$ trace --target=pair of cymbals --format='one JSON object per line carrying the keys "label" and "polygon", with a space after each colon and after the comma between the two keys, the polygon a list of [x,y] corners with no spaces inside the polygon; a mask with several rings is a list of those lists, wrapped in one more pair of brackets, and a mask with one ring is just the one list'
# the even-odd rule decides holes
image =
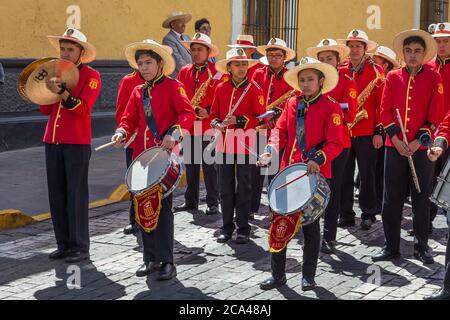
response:
{"label": "pair of cymbals", "polygon": [[25,101],[41,105],[46,105],[55,103],[61,100],[60,95],[54,93],[47,88],[47,81],[59,81],[64,84],[68,90],[73,89],[77,84],[79,80],[79,71],[75,64],[68,60],[52,58],[43,58],[33,62],[24,69],[19,76],[17,87],[18,92]]}

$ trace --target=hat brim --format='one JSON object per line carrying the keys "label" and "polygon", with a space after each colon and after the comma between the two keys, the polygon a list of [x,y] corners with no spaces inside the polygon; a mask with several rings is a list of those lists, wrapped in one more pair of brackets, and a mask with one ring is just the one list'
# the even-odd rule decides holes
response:
{"label": "hat brim", "polygon": [[264,45],[262,46],[258,46],[257,49],[258,52],[263,55],[266,55],[267,53],[266,51],[269,49],[278,49],[286,51],[286,57],[285,61],[289,61],[294,59],[296,56],[296,52],[293,50],[287,47],[285,47],[278,45]]}
{"label": "hat brim", "polygon": [[161,46],[149,43],[137,42],[138,43],[133,43],[127,46],[125,50],[125,55],[127,60],[129,64],[133,69],[138,70],[138,66],[135,57],[135,53],[139,50],[152,50],[160,56],[164,62],[163,72],[165,75],[169,75],[173,73],[176,66],[175,61],[172,56],[172,49],[168,46],[163,45]]}
{"label": "hat brim", "polygon": [[190,50],[190,46],[195,43],[198,44],[205,46],[211,49],[211,51],[209,55],[209,57],[214,57],[218,56],[220,52],[218,48],[218,47],[213,44],[209,44],[205,42],[192,40],[194,41],[181,41],[182,45],[187,49]]}
{"label": "hat brim", "polygon": [[192,19],[192,15],[190,14],[182,14],[184,15],[180,15],[168,18],[162,22],[162,27],[166,29],[170,29],[170,23],[176,20],[181,20],[181,19],[185,21],[185,23],[187,23]]}
{"label": "hat brim", "polygon": [[400,63],[396,60],[388,56],[378,52],[378,53],[377,52],[369,54],[372,56],[378,56],[388,61],[393,64],[394,68],[395,69],[399,69],[401,67]]}
{"label": "hat brim", "polygon": [[248,68],[250,68],[259,63],[259,60],[251,59],[221,59],[223,60],[219,60],[215,65],[216,70],[224,74],[229,74],[228,70],[227,69],[227,65],[229,62],[236,61],[247,61],[248,63]]}
{"label": "hat brim", "polygon": [[230,48],[241,48],[246,49],[244,48],[253,49],[257,49],[257,47],[256,46],[248,45],[242,45],[237,44],[233,45],[226,45]]}
{"label": "hat brim", "polygon": [[322,52],[331,51],[338,52],[339,54],[340,59],[342,60],[348,57],[350,50],[347,46],[341,44],[339,45],[334,45],[319,47],[311,47],[306,49],[306,55],[310,57],[317,58],[318,60],[318,54]]}
{"label": "hat brim", "polygon": [[404,40],[408,38],[413,36],[417,36],[421,38],[425,41],[426,47],[425,56],[423,62],[424,65],[434,59],[437,53],[437,46],[436,42],[432,36],[428,32],[421,30],[408,30],[399,33],[394,37],[393,44],[393,48],[398,57],[404,61],[405,61],[403,50],[403,44]]}
{"label": "hat brim", "polygon": [[437,38],[450,37],[450,34],[442,33],[439,33],[437,34],[430,35],[434,38]]}
{"label": "hat brim", "polygon": [[81,60],[82,63],[89,63],[95,60],[96,56],[96,48],[91,44],[87,42],[83,42],[77,39],[61,36],[47,36],[48,39],[51,45],[59,52],[60,52],[60,40],[64,40],[71,41],[80,45],[84,48],[84,53],[80,60]]}
{"label": "hat brim", "polygon": [[358,41],[366,44],[367,46],[367,50],[365,51],[371,51],[375,50],[378,46],[378,43],[374,41],[370,40],[358,39],[351,38],[347,39],[338,39],[335,41],[339,44],[341,44],[347,46],[347,42],[352,41]]}
{"label": "hat brim", "polygon": [[300,65],[294,68],[289,70],[284,74],[284,78],[287,83],[294,89],[301,91],[299,84],[298,78],[298,74],[304,70],[309,69],[315,69],[320,71],[324,74],[325,78],[322,90],[323,94],[327,93],[333,90],[337,86],[339,79],[339,75],[337,70],[332,66],[328,64],[324,63],[312,63]]}

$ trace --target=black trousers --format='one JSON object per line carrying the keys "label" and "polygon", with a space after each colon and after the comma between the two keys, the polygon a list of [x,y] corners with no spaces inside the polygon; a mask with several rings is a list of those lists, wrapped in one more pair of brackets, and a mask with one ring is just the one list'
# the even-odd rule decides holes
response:
{"label": "black trousers", "polygon": [[341,194],[342,182],[344,174],[344,170],[349,153],[349,149],[343,149],[340,155],[333,160],[332,161],[332,179],[329,180],[329,184],[331,192],[330,200],[324,214],[324,228],[323,235],[325,240],[330,241],[336,241],[337,226],[341,203]]}
{"label": "black trousers", "polygon": [[173,198],[171,193],[166,199],[162,199],[161,210],[157,226],[152,232],[148,233],[141,228],[141,232],[143,245],[143,260],[147,265],[151,262],[162,263],[173,263],[174,229],[174,216],[172,210],[172,202]]}
{"label": "black trousers", "polygon": [[430,196],[434,169],[434,163],[428,159],[426,150],[418,150],[412,157],[422,193],[418,193],[414,185],[407,157],[401,156],[394,147],[386,147],[385,164],[385,177],[384,200],[383,204],[382,217],[386,243],[386,247],[391,251],[398,252],[400,247],[400,234],[402,214],[408,179],[410,182],[410,188],[412,201],[413,223],[413,228],[415,236],[415,249],[423,250],[428,248],[428,236]]}
{"label": "black trousers", "polygon": [[250,212],[251,190],[252,167],[255,164],[250,164],[248,156],[238,155],[220,155],[224,158],[219,167],[220,186],[221,200],[221,205],[223,221],[222,233],[230,235],[235,231],[235,225],[233,221],[235,209],[236,211],[236,217],[237,233],[240,235],[249,236],[251,229],[248,220],[248,216]]}
{"label": "black trousers", "polygon": [[[449,233],[448,237],[446,249],[445,270],[444,279],[444,287],[446,290],[450,290],[450,234]],[[449,215],[447,215],[447,220],[449,228],[450,228],[450,219]],[[450,229],[449,230],[450,233]]]}
{"label": "black trousers", "polygon": [[342,209],[340,218],[343,220],[353,220],[356,214],[353,210],[354,188],[355,160],[357,160],[360,179],[359,205],[362,211],[361,219],[374,219],[377,212],[376,203],[375,175],[377,155],[377,150],[373,147],[372,136],[365,136],[361,137],[351,137],[351,147],[345,169],[342,187],[342,198],[341,207]]}
{"label": "black trousers", "polygon": [[[203,159],[203,153],[210,141],[202,141],[203,136],[195,136],[193,141],[184,145],[186,147],[190,149],[189,152],[184,151],[183,154],[186,164],[186,170],[187,188],[185,194],[185,199],[187,204],[197,206],[199,202],[200,174],[200,165],[202,166],[206,191],[206,201],[208,207],[217,206],[219,205],[218,175],[217,168],[215,163],[209,164]],[[214,157],[214,150],[211,156]],[[200,154],[200,149],[202,153]]]}
{"label": "black trousers", "polygon": [[[302,231],[304,235],[304,248],[302,270],[302,277],[309,279],[314,279],[316,272],[320,248],[320,219],[317,219],[315,222],[306,226],[302,226]],[[278,253],[271,253],[271,260],[272,276],[277,279],[279,279],[285,275],[286,253],[287,247]]]}
{"label": "black trousers", "polygon": [[[432,192],[437,183],[437,178],[440,174],[440,173],[444,168],[447,160],[450,154],[450,149],[447,149],[444,154],[440,157],[438,159],[435,163],[435,167],[433,181],[433,189],[430,191]],[[435,203],[430,203],[430,222],[434,221],[438,211],[438,207]]]}
{"label": "black trousers", "polygon": [[[130,203],[129,216],[129,220],[131,225],[136,225],[134,209],[133,200],[133,196],[131,192],[130,194],[130,199],[131,199]],[[131,148],[126,148],[126,163],[127,169],[129,168],[133,160],[132,157],[133,153],[133,149]]]}
{"label": "black trousers", "polygon": [[377,207],[376,214],[381,214],[382,210],[383,197],[384,175],[384,166],[385,152],[385,148],[384,146],[377,150],[376,149],[377,155],[376,170],[375,177],[376,195],[377,199],[376,206]]}
{"label": "black trousers", "polygon": [[89,233],[88,206],[89,206],[88,176],[89,162],[91,154],[91,145],[78,145],[62,144],[58,145],[50,144],[45,144],[46,165],[48,186],[49,201],[52,220],[58,249],[65,250],[69,249],[88,253],[90,244]]}

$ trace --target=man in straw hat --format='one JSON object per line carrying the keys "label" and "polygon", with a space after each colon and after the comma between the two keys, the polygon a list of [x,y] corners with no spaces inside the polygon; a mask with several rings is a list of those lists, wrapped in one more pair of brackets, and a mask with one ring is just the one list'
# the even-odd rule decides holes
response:
{"label": "man in straw hat", "polygon": [[[256,51],[257,47],[254,42],[254,39],[252,35],[238,35],[236,40],[236,44],[232,45],[228,45],[229,48],[239,48],[243,49],[246,55],[249,59],[253,59],[255,57],[253,57]],[[257,63],[253,64],[248,68],[247,77],[248,79],[252,79],[255,71],[260,68],[263,67],[263,63],[262,65],[259,61]]]}
{"label": "man in straw hat", "polygon": [[[258,165],[266,165],[270,162],[273,153],[284,149],[280,170],[293,163],[306,163],[308,174],[320,173],[327,179],[332,178],[331,161],[342,152],[342,118],[339,104],[326,94],[336,87],[339,77],[335,68],[310,57],[301,58],[300,65],[286,72],[284,78],[291,87],[302,92],[302,96],[289,98],[283,112],[271,134],[266,150],[260,157]],[[260,289],[269,290],[284,285],[286,281],[285,269],[287,244],[294,236],[301,224],[301,211],[287,216],[272,213],[272,220],[269,232],[269,245],[271,256],[272,276],[260,284]],[[316,286],[315,277],[320,247],[320,218],[302,228],[304,236],[304,249],[302,269],[302,291],[313,290]],[[283,237],[279,236],[279,228],[283,229]]]}
{"label": "man in straw hat", "polygon": [[344,171],[348,156],[351,146],[350,133],[347,125],[353,122],[357,107],[357,86],[348,69],[343,68],[339,68],[340,62],[348,56],[350,49],[346,46],[342,44],[338,44],[334,39],[322,39],[316,47],[311,47],[306,50],[306,55],[316,58],[323,63],[327,63],[334,67],[339,73],[339,80],[337,86],[327,94],[340,103],[343,114],[343,149],[339,156],[334,159],[331,164],[333,176],[330,182],[331,195],[329,203],[325,211],[324,218],[324,224],[323,239],[321,247],[321,252],[329,254],[335,251],[338,218],[341,206],[341,190]]}
{"label": "man in straw hat", "polygon": [[[257,47],[258,52],[267,57],[269,65],[263,66],[255,71],[253,75],[253,79],[262,89],[265,97],[266,107],[266,111],[269,105],[288,92],[293,89],[285,82],[283,75],[287,70],[284,63],[291,60],[296,56],[295,51],[287,47],[286,43],[282,40],[277,38],[272,38],[266,46],[261,46]],[[252,182],[252,194],[250,219],[253,219],[255,214],[258,213],[265,176],[259,167],[253,167]],[[269,126],[268,129],[273,128],[277,119],[281,114],[284,103],[271,109],[276,112],[271,116],[266,118]],[[264,132],[262,132],[263,136],[258,135],[258,149],[262,151],[265,146]],[[274,177],[273,173],[269,177],[269,182]],[[269,136],[271,132],[265,131]]]}
{"label": "man in straw hat", "polygon": [[[220,214],[219,207],[218,175],[215,163],[209,163],[203,157],[204,151],[208,144],[209,139],[203,142],[203,136],[210,128],[209,112],[216,87],[222,77],[221,73],[217,73],[214,63],[208,62],[208,58],[215,57],[219,54],[219,49],[212,43],[210,38],[206,34],[196,33],[193,37],[191,41],[183,41],[183,45],[190,49],[192,56],[193,63],[183,67],[178,74],[178,80],[185,85],[188,97],[195,105],[191,106],[195,109],[199,121],[196,121],[191,131],[190,139],[185,139],[184,142],[183,154],[186,165],[187,188],[185,194],[185,203],[173,208],[177,211],[190,210],[198,210],[199,196],[200,172],[200,164],[203,169],[204,178],[206,189],[207,215]],[[191,100],[196,94],[200,94],[199,102]],[[199,93],[200,90],[204,91]]]}
{"label": "man in straw hat", "polygon": [[377,210],[375,192],[376,150],[382,147],[383,143],[382,135],[383,128],[379,121],[379,109],[383,87],[384,74],[381,67],[377,66],[366,52],[376,48],[377,44],[373,41],[369,40],[367,34],[361,30],[353,29],[348,35],[346,39],[337,39],[338,43],[345,44],[350,50],[348,64],[343,66],[344,72],[351,74],[356,82],[358,89],[358,108],[351,134],[351,147],[345,169],[342,190],[342,209],[340,216],[339,227],[346,227],[355,225],[355,214],[353,210],[354,196],[354,183],[355,161],[357,161],[360,180],[359,205],[361,209],[361,228],[368,231],[376,220]]}
{"label": "man in straw hat", "polygon": [[48,36],[50,43],[59,53],[60,58],[71,61],[79,68],[79,80],[77,86],[69,91],[59,80],[46,82],[48,89],[62,97],[60,101],[51,105],[41,105],[40,110],[42,114],[50,116],[44,136],[50,209],[58,248],[48,256],[52,259],[59,259],[66,258],[67,263],[73,263],[88,259],[90,246],[89,235],[88,207],[89,202],[88,185],[88,170],[91,153],[91,112],[101,89],[101,81],[99,72],[84,64],[94,61],[96,54],[96,50],[94,46],[87,42],[87,38],[81,31],[74,29],[67,29],[62,36]]}
{"label": "man in straw hat", "polygon": [[255,149],[256,141],[256,127],[259,123],[257,117],[265,112],[265,102],[261,88],[253,81],[247,79],[247,72],[250,67],[257,63],[257,60],[249,59],[242,48],[233,48],[228,51],[225,59],[219,61],[216,65],[216,69],[220,72],[230,74],[230,80],[222,83],[217,86],[211,110],[211,126],[222,133],[218,140],[216,150],[216,158],[219,164],[219,177],[223,223],[222,229],[217,241],[222,243],[230,240],[236,227],[233,221],[234,214],[236,209],[237,238],[236,243],[241,244],[248,242],[251,229],[247,219],[250,212],[252,164],[250,162],[249,152],[241,143],[245,144],[250,150]]}
{"label": "man in straw hat", "polygon": [[[438,48],[437,57],[428,64],[430,67],[441,75],[444,87],[445,114],[450,111],[450,23],[446,22],[437,24],[433,35],[432,36],[435,40]],[[433,186],[437,183],[437,178],[445,165],[450,153],[450,151],[446,151],[441,157],[439,157],[435,163],[435,169]],[[438,209],[434,203],[430,203],[430,234],[433,229],[432,222],[437,215]]]}
{"label": "man in straw hat", "polygon": [[162,40],[162,44],[171,47],[173,51],[172,55],[175,61],[176,66],[174,72],[170,75],[174,78],[176,78],[180,69],[184,66],[188,64],[192,63],[191,56],[189,50],[183,45],[181,41],[189,41],[189,37],[184,34],[186,25],[192,18],[192,14],[186,14],[182,12],[172,12],[164,22],[163,20],[162,27],[170,30]]}
{"label": "man in straw hat", "polygon": [[[381,121],[387,134],[386,145],[384,184],[385,188],[384,193],[382,217],[385,237],[385,245],[379,254],[372,257],[372,261],[381,261],[394,259],[400,256],[400,234],[403,204],[408,183],[413,175],[407,158],[412,156],[420,191],[416,189],[415,184],[411,184],[411,189],[413,220],[413,228],[415,236],[414,255],[417,259],[426,264],[432,264],[434,261],[428,246],[429,202],[434,167],[427,157],[427,148],[432,144],[432,137],[444,114],[444,90],[440,74],[422,66],[434,58],[436,53],[436,44],[432,37],[425,31],[413,29],[401,32],[394,39],[394,51],[407,64],[403,68],[390,72],[386,80],[381,107]],[[401,115],[402,123],[405,129],[406,137],[401,133],[401,125],[398,119],[397,112]]]}
{"label": "man in straw hat", "polygon": [[[179,82],[166,76],[172,73],[175,68],[175,64],[170,47],[161,45],[153,40],[143,40],[145,41],[130,44],[125,51],[126,58],[131,66],[139,71],[146,82],[143,86],[138,86],[134,89],[128,102],[118,128],[111,140],[116,142],[116,146],[121,146],[137,131],[137,135],[134,143],[133,158],[139,156],[144,150],[156,146],[161,146],[164,150],[171,151],[182,136],[182,130],[189,130],[195,119],[195,113],[188,99],[183,85]],[[172,210],[172,194],[163,199],[159,207],[153,207],[153,211],[159,211],[159,216],[156,228],[151,231],[145,229],[140,223],[143,245],[143,257],[144,263],[136,272],[136,276],[146,276],[156,270],[160,270],[156,280],[167,280],[176,276],[173,255],[174,229],[174,218]],[[136,217],[140,214],[136,208]]]}
{"label": "man in straw hat", "polygon": [[[434,146],[430,148],[428,152],[428,156],[431,161],[436,161],[448,148],[448,142],[450,139],[450,113],[447,113],[446,117],[440,125],[437,131],[437,136],[434,142]],[[450,300],[450,236],[448,236],[447,241],[445,261],[444,267],[445,271],[444,278],[444,285],[442,289],[432,295],[424,298],[427,300]],[[447,213],[447,224],[450,228],[450,215]]]}

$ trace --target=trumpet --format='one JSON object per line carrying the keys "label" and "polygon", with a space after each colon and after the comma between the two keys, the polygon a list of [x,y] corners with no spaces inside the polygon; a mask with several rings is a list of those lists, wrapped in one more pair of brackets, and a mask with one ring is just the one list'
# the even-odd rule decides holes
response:
{"label": "trumpet", "polygon": [[349,131],[350,130],[352,130],[354,126],[362,120],[368,119],[368,114],[367,110],[363,108],[362,110],[358,111],[355,117],[355,119],[352,123],[348,124]]}

